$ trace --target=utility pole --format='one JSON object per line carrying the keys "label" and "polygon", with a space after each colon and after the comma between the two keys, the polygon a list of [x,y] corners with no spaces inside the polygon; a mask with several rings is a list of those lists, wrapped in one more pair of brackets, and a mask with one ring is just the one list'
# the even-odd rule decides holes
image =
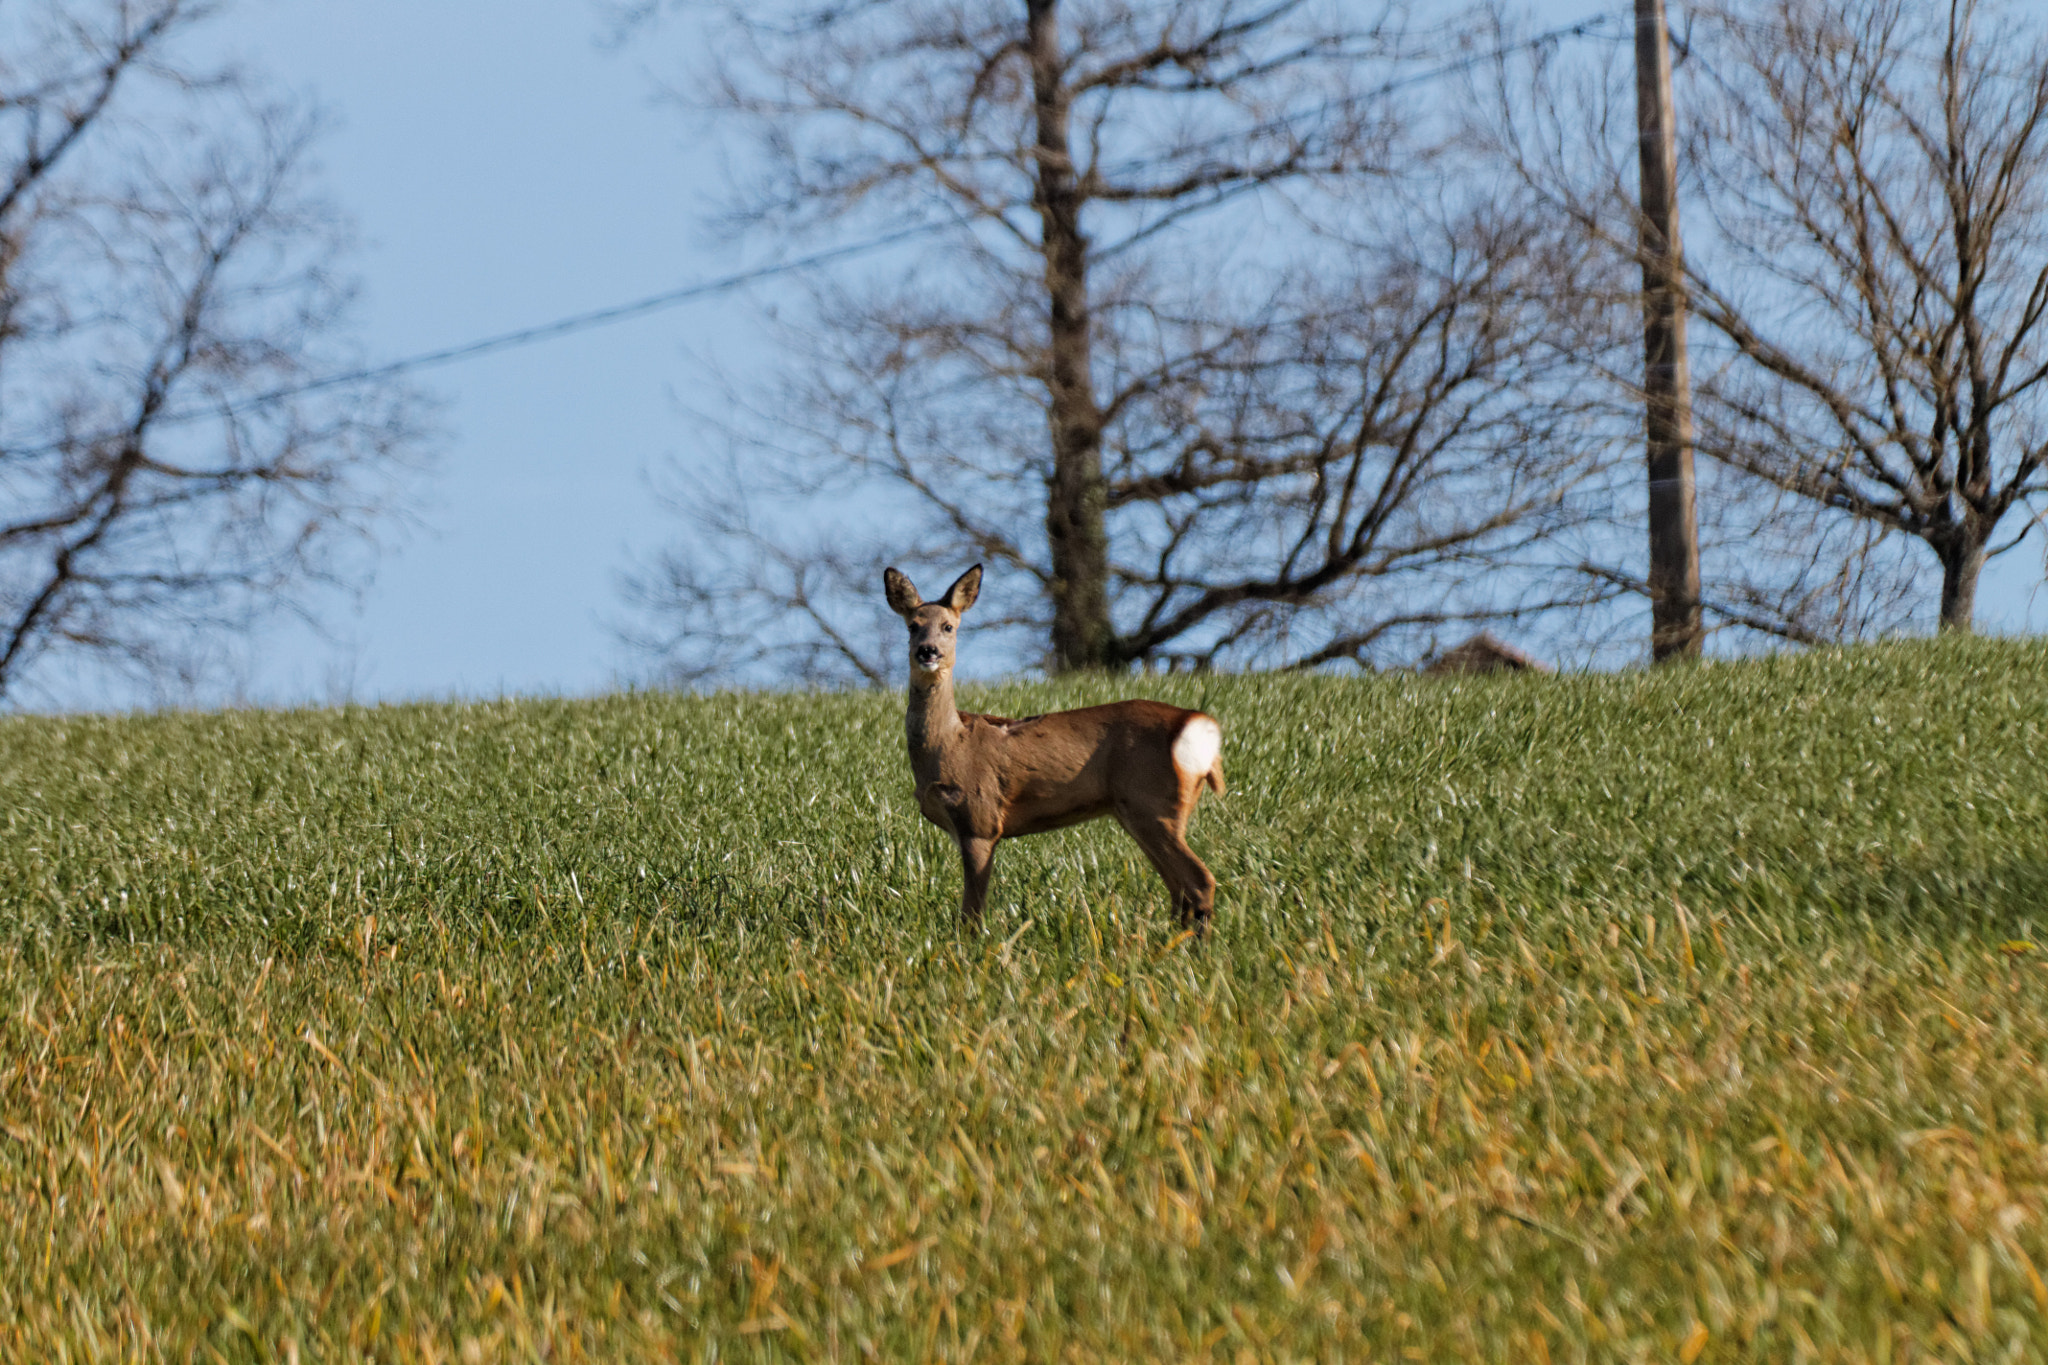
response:
{"label": "utility pole", "polygon": [[1648,486],[1649,588],[1652,610],[1652,654],[1657,663],[1700,654],[1702,631],[1690,381],[1685,330],[1686,305],[1676,192],[1676,154],[1669,37],[1664,0],[1635,0],[1640,176],[1639,254],[1643,273],[1645,366],[1644,388]]}

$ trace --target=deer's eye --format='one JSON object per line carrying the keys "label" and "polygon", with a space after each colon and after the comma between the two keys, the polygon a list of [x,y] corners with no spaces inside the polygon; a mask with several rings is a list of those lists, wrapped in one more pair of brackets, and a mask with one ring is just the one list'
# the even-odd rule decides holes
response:
{"label": "deer's eye", "polygon": [[951,623],[942,624],[942,631],[949,634],[954,632],[954,627]]}

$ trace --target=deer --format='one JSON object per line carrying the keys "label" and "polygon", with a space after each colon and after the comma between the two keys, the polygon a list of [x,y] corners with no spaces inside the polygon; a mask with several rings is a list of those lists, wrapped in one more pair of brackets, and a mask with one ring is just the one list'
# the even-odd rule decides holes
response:
{"label": "deer", "polygon": [[1168,888],[1180,927],[1201,938],[1213,914],[1216,880],[1185,840],[1186,827],[1204,787],[1224,793],[1220,723],[1211,715],[1141,698],[1017,719],[961,712],[956,708],[953,673],[960,620],[978,597],[983,567],[977,564],[961,575],[936,602],[925,602],[907,577],[891,566],[883,574],[887,603],[908,626],[910,665],[906,733],[918,807],[925,818],[955,840],[964,877],[959,913],[964,925],[978,925],[986,902],[996,847],[1002,840],[1048,832],[1106,816],[1114,819],[1136,842]]}

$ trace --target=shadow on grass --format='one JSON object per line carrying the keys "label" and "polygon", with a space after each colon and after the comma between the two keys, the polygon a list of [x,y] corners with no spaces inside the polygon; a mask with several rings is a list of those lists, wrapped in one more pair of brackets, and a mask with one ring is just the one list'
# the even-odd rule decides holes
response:
{"label": "shadow on grass", "polygon": [[1792,926],[1819,916],[1862,923],[1880,932],[1918,937],[1934,934],[1972,935],[1993,932],[2008,938],[2030,938],[2048,919],[2048,862],[2033,859],[1960,867],[1918,859],[1855,867],[1802,865],[1774,867],[1763,876],[1747,879],[1735,891],[1736,901],[1773,922]]}

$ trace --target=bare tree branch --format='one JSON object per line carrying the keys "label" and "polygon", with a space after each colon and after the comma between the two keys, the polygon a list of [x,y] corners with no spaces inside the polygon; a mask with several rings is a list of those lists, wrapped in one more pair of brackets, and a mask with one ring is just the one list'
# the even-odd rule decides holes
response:
{"label": "bare tree branch", "polygon": [[[731,221],[751,231],[807,232],[877,219],[959,224],[947,243],[818,297],[782,334],[779,386],[744,396],[729,428],[739,483],[691,494],[696,538],[632,579],[632,600],[656,625],[635,637],[677,677],[762,676],[770,668],[871,678],[860,647],[880,562],[990,561],[984,605],[1014,628],[975,635],[1010,664],[1116,668],[1186,659],[1242,666],[1324,655],[1326,662],[1411,647],[1445,621],[1530,619],[1586,592],[1564,540],[1583,521],[1609,445],[1574,398],[1563,346],[1591,258],[1470,171],[1441,123],[1411,115],[1386,96],[1409,51],[1392,21],[1296,0],[1034,0],[997,6],[877,2],[787,19],[778,11],[734,6],[715,45],[721,103],[760,139]],[[711,503],[757,514],[705,516]]]}
{"label": "bare tree branch", "polygon": [[[2039,22],[1989,0],[1930,7],[1905,0],[1734,0],[1695,8],[1679,103],[1688,135],[1681,157],[1701,226],[1687,250],[1687,307],[1696,319],[1696,448],[1738,478],[1719,484],[1727,536],[1708,589],[1731,623],[1780,639],[1806,639],[1809,618],[1887,630],[1900,624],[1891,604],[1915,545],[1942,582],[1930,616],[1946,629],[1968,629],[1982,564],[2005,543],[1993,533],[2013,504],[2042,486],[2048,415],[2039,387],[2048,356],[2048,43]],[[1526,79],[1500,63],[1494,144],[1529,189],[1616,261],[1631,252],[1635,221],[1627,197],[1611,72],[1539,68]],[[1872,534],[1840,534],[1812,521],[1799,539],[1765,543],[1764,527],[1794,528],[1773,495],[1784,492]],[[1824,573],[1805,552],[1821,542],[1871,560]],[[1631,387],[1594,346],[1586,365],[1626,403]],[[1867,596],[1820,611],[1806,595],[1818,583]],[[1773,619],[1759,604],[1774,603],[1801,616]]]}
{"label": "bare tree branch", "polygon": [[[16,17],[0,67],[0,168],[0,697],[17,697],[43,661],[70,654],[147,671],[182,668],[199,638],[289,600],[295,587],[345,572],[340,547],[368,531],[419,431],[416,399],[390,380],[241,410],[238,402],[351,358],[332,346],[348,292],[329,272],[343,236],[333,215],[299,188],[314,121],[260,100],[242,83],[183,64],[178,42],[212,8],[189,0],[107,1]],[[162,420],[210,408],[211,421]]]}

